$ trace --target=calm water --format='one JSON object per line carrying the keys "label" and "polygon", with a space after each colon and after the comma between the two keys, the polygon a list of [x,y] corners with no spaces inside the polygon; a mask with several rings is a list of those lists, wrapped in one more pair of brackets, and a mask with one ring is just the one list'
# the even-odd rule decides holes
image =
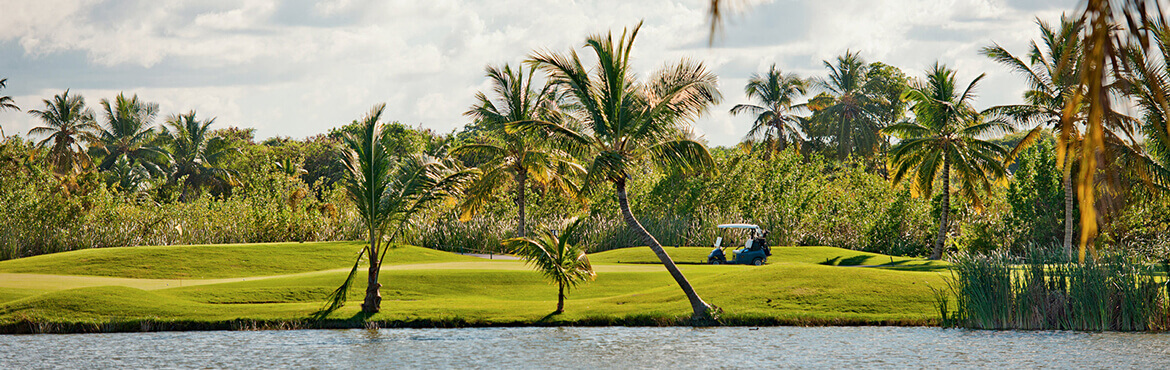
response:
{"label": "calm water", "polygon": [[827,328],[766,327],[755,330],[748,328],[605,328],[502,328],[185,332],[57,335],[0,336],[0,369],[23,368],[416,368],[644,368],[877,367],[1020,367],[1163,368],[1170,366],[1170,334],[1077,333],[1067,332],[999,332],[887,327]]}

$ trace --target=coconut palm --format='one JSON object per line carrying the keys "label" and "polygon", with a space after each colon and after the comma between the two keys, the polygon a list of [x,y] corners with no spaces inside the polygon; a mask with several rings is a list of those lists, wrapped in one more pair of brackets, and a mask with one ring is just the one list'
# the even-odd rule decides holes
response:
{"label": "coconut palm", "polygon": [[[1030,146],[1048,129],[1058,130],[1067,100],[1072,98],[1079,86],[1079,62],[1082,54],[1081,33],[1084,27],[1082,19],[1070,19],[1062,16],[1059,29],[1037,19],[1042,36],[1043,50],[1035,41],[1031,42],[1026,62],[997,44],[982,49],[981,53],[998,62],[1007,66],[1025,78],[1030,88],[1024,93],[1024,104],[996,106],[988,109],[986,113],[1011,118],[1015,123],[1034,126],[1011,151],[1006,159],[1009,163]],[[1072,246],[1074,201],[1072,174],[1073,161],[1063,161],[1061,165],[1064,176],[1063,185],[1065,193],[1065,228],[1064,247],[1066,255],[1071,255]],[[1075,152],[1076,140],[1065,141],[1065,152]],[[1069,137],[1080,137],[1079,133],[1073,132]],[[1077,114],[1078,119],[1083,119],[1083,115]]]}
{"label": "coconut palm", "polygon": [[239,153],[239,149],[226,140],[213,134],[209,127],[216,119],[199,120],[193,110],[186,114],[170,116],[161,134],[169,144],[169,153],[174,161],[174,169],[169,180],[173,185],[182,182],[179,201],[186,202],[190,200],[193,191],[197,192],[204,188],[225,189],[235,186],[236,181],[234,177],[235,171],[227,168],[227,163],[234,155]]}
{"label": "coconut palm", "polygon": [[773,64],[765,75],[753,74],[745,88],[745,93],[749,99],[754,99],[761,104],[738,104],[730,110],[731,115],[748,114],[755,115],[755,121],[744,139],[744,143],[761,142],[768,146],[768,154],[777,150],[782,150],[791,144],[799,147],[804,140],[800,128],[802,118],[794,115],[792,111],[805,108],[805,104],[793,104],[794,99],[798,98],[806,93],[805,81],[795,74],[784,74]]}
{"label": "coconut palm", "polygon": [[369,244],[364,246],[346,280],[329,298],[329,306],[323,311],[330,312],[343,305],[362,257],[368,261],[367,288],[361,311],[371,315],[379,311],[381,302],[379,275],[385,253],[394,239],[402,233],[404,227],[415,215],[436,203],[460,195],[463,189],[478,176],[479,170],[458,170],[428,156],[419,154],[405,156],[396,162],[387,145],[390,133],[380,121],[385,108],[384,103],[376,106],[359,123],[357,132],[347,132],[343,137],[343,152],[340,158],[346,169],[342,181],[358,210],[365,225]]}
{"label": "coconut palm", "polygon": [[891,161],[895,170],[892,180],[895,184],[910,176],[916,189],[922,194],[931,196],[934,183],[939,178],[942,183],[941,208],[938,234],[930,259],[941,259],[949,223],[951,177],[958,177],[960,194],[971,200],[976,207],[981,207],[978,189],[990,194],[992,178],[1004,175],[1002,157],[1008,152],[998,145],[978,138],[983,135],[998,130],[1007,130],[1007,125],[997,121],[985,121],[971,106],[976,85],[983,75],[978,76],[962,92],[956,89],[954,71],[936,63],[927,73],[926,80],[913,82],[910,89],[904,95],[915,115],[915,120],[890,126],[883,131],[903,139],[890,150]]}
{"label": "coconut palm", "polygon": [[[13,98],[10,96],[4,96],[0,95],[0,112],[7,110],[14,110],[18,112],[22,110],[15,104]],[[7,78],[3,79],[0,79],[0,89],[6,88]],[[3,131],[1,124],[0,126],[0,140],[6,137]]]}
{"label": "coconut palm", "polygon": [[94,143],[97,150],[106,155],[97,168],[101,170],[108,170],[113,167],[115,162],[124,158],[132,165],[140,165],[152,175],[164,175],[164,167],[171,158],[164,148],[154,144],[155,134],[153,120],[158,116],[158,104],[142,102],[136,95],[128,99],[121,92],[112,103],[107,99],[103,99],[101,103],[106,120],[106,127],[101,128],[98,133],[98,140]]}
{"label": "coconut palm", "polygon": [[124,157],[133,165],[141,165],[154,176],[165,173],[164,167],[171,159],[165,149],[154,143],[154,120],[158,115],[158,104],[139,101],[137,95],[128,98],[123,94],[118,94],[111,105],[110,100],[102,100],[102,111],[105,116],[105,126],[97,132],[98,140],[95,144],[98,151],[104,153],[105,157],[97,166],[99,170],[109,170],[116,161]]}
{"label": "coconut palm", "polygon": [[571,179],[585,172],[569,153],[554,146],[550,140],[530,132],[509,131],[505,128],[508,123],[531,120],[557,120],[557,94],[553,84],[546,84],[538,90],[534,89],[533,82],[534,69],[525,72],[522,66],[514,70],[506,64],[502,69],[488,66],[486,74],[493,84],[494,97],[490,98],[482,92],[477,94],[475,105],[465,114],[475,119],[480,129],[484,130],[486,135],[480,142],[463,145],[452,150],[451,155],[475,155],[484,160],[478,166],[484,174],[467,192],[467,197],[461,202],[461,220],[467,221],[485,205],[498,190],[511,188],[518,211],[516,237],[526,237],[525,195],[529,180],[547,188],[559,191],[570,196],[575,196],[578,189]]}
{"label": "coconut palm", "polygon": [[[1097,197],[1096,178],[1100,172],[1111,173],[1109,163],[1099,163],[1098,158],[1110,160],[1108,142],[1112,139],[1107,130],[1113,116],[1112,91],[1116,82],[1126,81],[1126,59],[1139,54],[1143,59],[1158,54],[1155,44],[1156,30],[1166,21],[1160,3],[1141,0],[1087,0],[1081,14],[1085,24],[1084,51],[1078,63],[1082,68],[1078,80],[1079,87],[1071,98],[1067,99],[1063,110],[1057,157],[1061,161],[1074,154],[1066,150],[1066,143],[1077,139],[1071,135],[1079,127],[1083,127],[1084,136],[1079,141],[1079,169],[1076,182],[1081,224],[1081,233],[1078,260],[1083,262],[1087,251],[1092,253],[1091,240],[1096,237],[1098,219],[1095,205]],[[1146,173],[1153,172],[1149,161],[1133,161],[1142,157],[1122,158],[1120,162],[1139,163],[1131,168]],[[1166,106],[1169,99],[1164,92],[1149,96],[1159,105]],[[1140,154],[1137,146],[1115,147],[1114,153],[1132,152]],[[1083,113],[1084,119],[1077,118]]]}
{"label": "coconut palm", "polygon": [[836,144],[838,158],[843,159],[850,155],[871,156],[879,146],[879,132],[882,128],[881,117],[881,99],[869,84],[870,80],[867,73],[869,67],[856,52],[847,51],[846,54],[838,57],[835,65],[826,60],[822,62],[829,71],[828,79],[817,79],[815,84],[833,98],[816,112],[815,119],[828,126],[832,140]]}
{"label": "coconut palm", "polygon": [[542,130],[571,142],[588,158],[587,173],[582,191],[589,191],[603,182],[610,182],[614,187],[620,209],[626,223],[654,252],[681,288],[691,304],[696,322],[709,322],[715,314],[714,307],[702,300],[660,244],[637,220],[630,209],[627,185],[640,167],[649,165],[687,172],[707,171],[713,168],[713,161],[705,145],[699,142],[688,133],[689,122],[722,99],[717,87],[717,77],[702,64],[685,59],[653,73],[647,82],[637,81],[630,63],[630,52],[641,24],[626,31],[615,42],[613,34],[591,36],[586,41],[586,47],[597,56],[597,65],[586,69],[575,51],[565,54],[547,52],[537,53],[532,57],[533,63],[546,72],[551,80],[567,89],[569,100],[579,107],[572,113],[581,125],[578,129],[554,122],[523,122],[512,125],[517,129],[536,132]]}
{"label": "coconut palm", "polygon": [[43,147],[51,141],[53,146],[49,151],[49,160],[55,173],[60,174],[76,174],[92,164],[90,158],[86,153],[82,142],[93,142],[95,138],[94,132],[100,129],[94,120],[93,111],[87,108],[83,97],[69,94],[69,89],[62,94],[55,95],[52,100],[43,100],[45,110],[30,110],[29,113],[41,119],[45,125],[36,127],[29,131],[28,135],[37,135],[44,134],[49,136],[38,143],[37,147]]}
{"label": "coconut palm", "polygon": [[558,285],[558,302],[555,314],[563,313],[566,290],[588,280],[592,280],[596,275],[583,248],[568,242],[569,237],[579,229],[584,218],[571,221],[560,236],[548,230],[541,231],[533,238],[522,237],[509,239],[504,241],[504,247],[521,258],[529,265],[540,271],[546,278]]}
{"label": "coconut palm", "polygon": [[1167,68],[1170,64],[1170,24],[1156,23],[1149,27],[1153,36],[1153,44],[1158,50],[1151,57],[1131,49],[1125,57],[1131,73],[1127,80],[1128,85],[1132,87],[1128,92],[1135,99],[1138,107],[1142,113],[1142,132],[1146,138],[1145,145],[1153,156],[1163,165],[1170,165],[1170,93],[1170,72]]}

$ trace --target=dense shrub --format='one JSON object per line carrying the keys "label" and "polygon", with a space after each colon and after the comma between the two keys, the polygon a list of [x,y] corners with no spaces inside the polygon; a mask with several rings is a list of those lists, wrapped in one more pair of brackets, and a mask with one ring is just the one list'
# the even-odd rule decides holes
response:
{"label": "dense shrub", "polygon": [[38,152],[19,140],[8,140],[0,149],[0,213],[6,218],[0,225],[0,260],[49,253],[88,248],[152,245],[338,240],[351,240],[360,237],[360,224],[352,207],[342,191],[335,189],[322,190],[322,200],[312,196],[312,191],[298,179],[262,168],[248,175],[247,184],[227,199],[216,199],[206,195],[188,203],[170,202],[156,203],[152,197],[120,192],[107,187],[96,173],[91,172],[74,177],[58,177],[45,170]]}

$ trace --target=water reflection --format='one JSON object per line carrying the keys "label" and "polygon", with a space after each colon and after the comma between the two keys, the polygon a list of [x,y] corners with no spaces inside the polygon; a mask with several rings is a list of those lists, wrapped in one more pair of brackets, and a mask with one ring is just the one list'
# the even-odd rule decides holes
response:
{"label": "water reflection", "polygon": [[930,328],[853,327],[849,328],[626,328],[555,328],[521,328],[326,330],[232,332],[191,332],[0,336],[0,368],[104,368],[145,367],[214,368],[265,367],[322,368],[391,367],[430,368],[502,367],[511,368],[595,368],[826,367],[979,367],[990,365],[1014,367],[1119,367],[1164,368],[1170,364],[1170,334],[983,331],[949,330]]}

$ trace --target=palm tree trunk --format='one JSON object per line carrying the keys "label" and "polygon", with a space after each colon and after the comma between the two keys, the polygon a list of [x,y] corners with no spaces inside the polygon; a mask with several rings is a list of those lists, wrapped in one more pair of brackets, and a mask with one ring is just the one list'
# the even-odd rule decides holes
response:
{"label": "palm tree trunk", "polygon": [[640,223],[633,215],[630,209],[624,181],[616,181],[615,186],[621,211],[625,220],[631,229],[633,229],[654,252],[683,291],[690,303],[693,310],[692,321],[696,323],[708,323],[714,319],[712,311],[714,307],[708,304],[700,298],[689,282],[681,272],[671,258],[665,251],[662,246]]}
{"label": "palm tree trunk", "polygon": [[518,208],[518,218],[516,232],[517,237],[526,237],[526,229],[525,198],[527,173],[522,169],[517,172],[516,180],[517,184],[517,193],[514,201]]}
{"label": "palm tree trunk", "polygon": [[189,189],[188,181],[184,181],[182,187],[181,193],[179,197],[179,202],[183,203],[187,203],[188,193],[188,187]]}
{"label": "palm tree trunk", "polygon": [[937,260],[941,258],[946,238],[946,234],[949,228],[949,190],[950,180],[949,176],[950,158],[943,152],[944,160],[943,172],[942,197],[940,219],[940,228],[937,237],[930,259]]}
{"label": "palm tree trunk", "polygon": [[564,291],[564,283],[560,283],[559,286],[558,303],[556,311],[553,313],[558,314],[563,313],[563,309],[565,296]]}
{"label": "palm tree trunk", "polygon": [[1074,229],[1073,217],[1075,196],[1073,192],[1071,169],[1071,160],[1067,157],[1063,172],[1063,185],[1065,196],[1064,229],[1063,250],[1067,261],[1071,261],[1072,253],[1072,241]]}
{"label": "palm tree trunk", "polygon": [[380,235],[376,235],[372,229],[370,235],[369,264],[366,295],[361,306],[363,313],[372,314],[379,312],[381,300],[380,291],[381,284],[379,283],[380,263],[378,250]]}

